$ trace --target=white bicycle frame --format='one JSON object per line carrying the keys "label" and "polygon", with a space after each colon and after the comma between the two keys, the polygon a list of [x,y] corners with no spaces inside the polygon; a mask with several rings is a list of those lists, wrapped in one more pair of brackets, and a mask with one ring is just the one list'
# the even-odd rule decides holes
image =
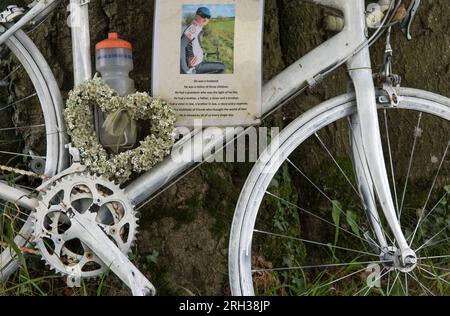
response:
{"label": "white bicycle frame", "polygon": [[[406,241],[399,224],[392,197],[384,160],[378,120],[375,87],[373,81],[369,48],[367,44],[367,30],[364,0],[306,0],[310,2],[340,11],[344,15],[345,25],[342,31],[294,63],[263,86],[263,114],[269,113],[285,100],[304,87],[315,83],[321,80],[325,72],[351,56],[346,63],[356,95],[358,112],[352,120],[353,153],[359,152],[364,158],[354,160],[359,188],[363,196],[378,239],[382,247],[388,246],[380,225],[379,216],[373,197],[375,191],[385,216],[397,242],[404,264],[415,256]],[[201,157],[192,157],[191,163],[177,163],[169,157],[126,187],[125,191],[132,203],[137,205],[147,200],[155,193],[192,167],[203,157],[204,153],[211,153],[212,149],[223,146],[225,139],[235,136],[225,133],[224,138],[212,141],[206,138],[194,137],[200,131],[192,131],[191,136],[194,141],[183,145],[184,151],[190,157],[192,151]],[[70,0],[74,74],[75,84],[92,78],[88,8],[89,0]],[[16,31],[28,23],[59,0],[37,0],[35,5],[23,18],[0,37],[0,45]],[[36,207],[36,200],[27,196],[25,191],[14,189],[0,182],[0,199],[17,200],[17,204],[32,209]]]}

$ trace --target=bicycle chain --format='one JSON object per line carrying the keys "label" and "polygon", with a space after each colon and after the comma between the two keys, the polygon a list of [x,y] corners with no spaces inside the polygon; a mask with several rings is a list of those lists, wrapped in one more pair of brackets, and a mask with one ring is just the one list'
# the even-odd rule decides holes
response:
{"label": "bicycle chain", "polygon": [[43,180],[48,180],[51,178],[45,175],[40,175],[33,172],[19,169],[6,166],[2,165],[0,165],[0,171],[4,172],[8,172],[17,174],[32,178]]}

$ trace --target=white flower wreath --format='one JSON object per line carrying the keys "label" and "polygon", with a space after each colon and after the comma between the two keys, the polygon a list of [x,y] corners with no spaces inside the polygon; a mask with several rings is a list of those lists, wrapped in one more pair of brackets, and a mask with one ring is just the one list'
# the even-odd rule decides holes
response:
{"label": "white flower wreath", "polygon": [[[74,88],[69,94],[66,110],[64,114],[69,134],[74,145],[80,150],[82,161],[88,167],[90,171],[113,179],[122,183],[128,180],[133,172],[138,173],[150,170],[154,165],[161,161],[169,154],[174,142],[173,134],[176,117],[171,107],[164,101],[159,98],[154,98],[145,93],[135,93],[122,98],[100,78],[96,76],[91,80],[83,83]],[[120,111],[126,111],[133,120],[147,120],[150,124],[150,134],[141,142],[139,147],[116,155],[110,155],[99,142],[93,124],[91,105],[99,106],[103,112],[108,113]]]}

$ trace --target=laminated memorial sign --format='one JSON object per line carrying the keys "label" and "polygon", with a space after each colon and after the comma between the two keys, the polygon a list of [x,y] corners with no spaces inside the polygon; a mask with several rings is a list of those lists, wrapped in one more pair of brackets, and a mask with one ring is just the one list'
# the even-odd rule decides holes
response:
{"label": "laminated memorial sign", "polygon": [[177,112],[178,118],[177,126],[193,126],[200,119],[203,126],[238,126],[258,124],[261,115],[262,57],[262,41],[264,0],[155,0],[155,18],[152,85],[153,95],[157,95],[167,100]]}

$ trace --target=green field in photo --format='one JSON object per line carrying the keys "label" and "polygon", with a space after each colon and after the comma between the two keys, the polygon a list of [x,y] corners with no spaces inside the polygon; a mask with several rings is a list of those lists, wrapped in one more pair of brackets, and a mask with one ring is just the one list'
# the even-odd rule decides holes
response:
{"label": "green field in photo", "polygon": [[[207,61],[214,62],[222,62],[225,66],[225,74],[230,74],[234,73],[234,47],[235,25],[235,17],[227,18],[221,18],[211,19],[208,25],[204,29],[200,39],[202,47],[205,53],[212,54],[207,56]],[[194,16],[189,16],[183,21],[182,28],[183,30],[192,23]],[[215,54],[218,52],[218,56]]]}
{"label": "green field in photo", "polygon": [[212,53],[219,52],[219,59],[215,56],[208,57],[208,61],[215,61],[225,63],[225,73],[230,74],[234,72],[234,44],[235,22],[235,18],[220,18],[218,19],[212,19],[204,31],[204,35],[202,39],[202,43],[205,53]]}

